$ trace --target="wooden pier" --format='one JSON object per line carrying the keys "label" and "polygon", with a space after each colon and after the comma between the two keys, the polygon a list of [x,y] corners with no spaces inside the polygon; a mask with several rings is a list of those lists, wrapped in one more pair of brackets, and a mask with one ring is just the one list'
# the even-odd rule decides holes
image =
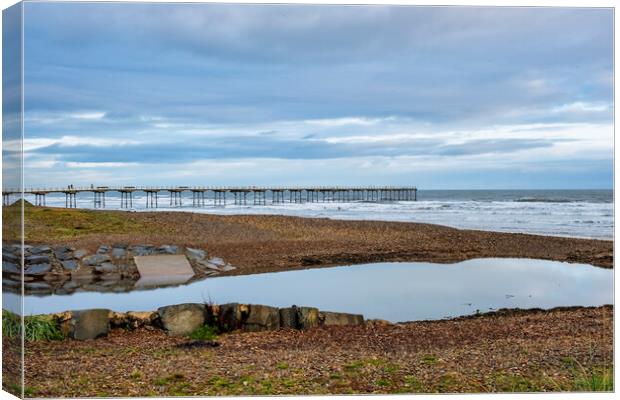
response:
{"label": "wooden pier", "polygon": [[[183,203],[183,193],[188,192],[192,194],[192,207],[202,207],[207,205],[207,200],[211,198],[213,206],[225,206],[229,194],[234,198],[234,205],[259,205],[293,203],[343,202],[374,202],[417,201],[417,188],[408,186],[402,187],[264,187],[207,187],[177,186],[173,187],[107,186],[75,187],[71,186],[67,188],[36,188],[21,190],[4,189],[2,193],[4,206],[11,205],[11,198],[18,198],[24,195],[35,195],[35,206],[46,206],[46,194],[65,194],[65,208],[77,208],[77,195],[81,193],[93,193],[93,208],[106,208],[106,194],[110,192],[120,193],[120,208],[133,208],[134,200],[134,193],[141,192],[146,194],[146,208],[159,208],[158,197],[159,192],[169,192],[169,207],[181,207]],[[251,196],[251,202],[247,201]]]}

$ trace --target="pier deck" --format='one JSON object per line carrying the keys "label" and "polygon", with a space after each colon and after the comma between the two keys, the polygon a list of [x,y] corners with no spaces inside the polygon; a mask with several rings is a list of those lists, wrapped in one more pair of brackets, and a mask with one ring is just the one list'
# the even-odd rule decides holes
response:
{"label": "pier deck", "polygon": [[66,188],[30,188],[22,191],[17,189],[3,189],[3,205],[10,205],[12,198],[28,195],[35,195],[35,206],[46,206],[46,194],[65,194],[65,208],[77,208],[77,195],[81,193],[93,193],[93,208],[106,208],[106,193],[113,192],[121,193],[121,208],[133,208],[133,193],[142,192],[146,194],[146,208],[159,208],[158,197],[159,192],[169,192],[170,206],[182,206],[183,193],[188,192],[192,194],[192,207],[207,206],[207,199],[211,199],[216,206],[222,206],[226,204],[228,194],[234,195],[234,205],[267,205],[268,199],[271,204],[294,203],[333,202],[349,202],[353,201],[374,202],[405,201],[417,201],[417,188],[413,186],[325,187],[221,187],[187,186],[104,186],[78,187],[71,186]]}

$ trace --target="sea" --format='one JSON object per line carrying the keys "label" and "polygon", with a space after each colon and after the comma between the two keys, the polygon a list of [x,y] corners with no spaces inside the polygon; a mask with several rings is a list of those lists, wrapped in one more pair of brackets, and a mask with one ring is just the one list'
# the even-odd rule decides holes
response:
{"label": "sea", "polygon": [[[419,189],[417,201],[397,201],[377,203],[358,201],[344,203],[314,202],[273,204],[268,193],[265,205],[252,205],[252,195],[248,195],[248,205],[233,205],[234,199],[229,193],[226,205],[216,205],[210,192],[205,206],[193,207],[190,191],[183,193],[182,206],[170,206],[170,194],[162,191],[158,197],[159,209],[146,208],[146,193],[134,192],[131,212],[156,211],[177,211],[224,215],[247,214],[270,214],[348,220],[374,220],[431,223],[458,228],[491,231],[525,233],[541,235],[612,240],[614,233],[613,190],[425,190]],[[81,193],[77,198],[77,208],[94,209],[93,193]],[[106,195],[106,209],[121,209],[120,194],[111,192]],[[65,198],[63,194],[47,196],[46,206],[65,207]],[[27,200],[34,203],[34,196],[26,196]]]}

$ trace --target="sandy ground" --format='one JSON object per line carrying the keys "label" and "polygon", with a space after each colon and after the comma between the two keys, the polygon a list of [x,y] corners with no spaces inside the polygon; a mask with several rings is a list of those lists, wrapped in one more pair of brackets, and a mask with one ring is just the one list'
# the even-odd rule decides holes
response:
{"label": "sandy ground", "polygon": [[428,224],[373,221],[349,221],[281,216],[246,215],[222,216],[177,212],[136,213],[113,211],[97,211],[49,209],[26,215],[27,243],[68,244],[95,250],[99,245],[119,242],[131,244],[171,244],[205,248],[212,255],[221,257],[239,268],[232,274],[246,274],[315,267],[390,261],[423,261],[447,263],[482,257],[508,257],[533,258],[591,264],[607,268],[613,267],[613,241],[608,241],[464,230]]}
{"label": "sandy ground", "polygon": [[[352,327],[321,327],[306,331],[281,330],[270,332],[224,334],[217,339],[218,347],[191,346],[189,339],[167,336],[160,331],[133,331],[115,330],[108,337],[87,341],[33,342],[26,345],[26,391],[32,396],[42,397],[87,396],[115,396],[249,394],[469,392],[583,390],[611,388],[600,383],[611,376],[613,357],[613,309],[609,307],[520,311],[507,311],[459,319],[387,325],[376,323]],[[10,352],[4,360],[5,366],[16,361]]]}

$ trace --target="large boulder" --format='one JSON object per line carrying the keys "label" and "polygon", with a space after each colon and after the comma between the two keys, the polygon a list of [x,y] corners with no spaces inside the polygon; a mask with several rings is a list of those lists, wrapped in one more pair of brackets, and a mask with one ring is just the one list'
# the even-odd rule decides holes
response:
{"label": "large boulder", "polygon": [[315,327],[319,325],[319,309],[312,307],[297,307],[297,313],[298,325],[299,329],[309,329]]}
{"label": "large boulder", "polygon": [[104,309],[90,309],[88,310],[72,311],[70,334],[74,339],[81,340],[93,339],[99,337],[107,335],[110,327],[109,318],[110,310]]}
{"label": "large boulder", "polygon": [[364,323],[364,319],[363,315],[358,314],[354,314],[331,312],[320,312],[319,317],[321,324],[327,326],[338,326],[357,325],[361,325]]}
{"label": "large boulder", "polygon": [[218,327],[223,331],[232,331],[242,327],[249,313],[249,308],[247,305],[236,303],[228,303],[219,306],[219,311],[217,321]]}
{"label": "large boulder", "polygon": [[243,331],[256,331],[275,330],[280,327],[280,317],[278,308],[261,305],[249,305],[249,314],[243,326]]}
{"label": "large boulder", "polygon": [[298,329],[297,307],[295,306],[286,308],[282,308],[279,310],[280,322],[280,326],[284,328]]}
{"label": "large boulder", "polygon": [[205,324],[205,320],[206,314],[204,305],[195,303],[187,303],[158,308],[158,313],[162,326],[170,335],[177,336],[187,335],[195,330]]}

